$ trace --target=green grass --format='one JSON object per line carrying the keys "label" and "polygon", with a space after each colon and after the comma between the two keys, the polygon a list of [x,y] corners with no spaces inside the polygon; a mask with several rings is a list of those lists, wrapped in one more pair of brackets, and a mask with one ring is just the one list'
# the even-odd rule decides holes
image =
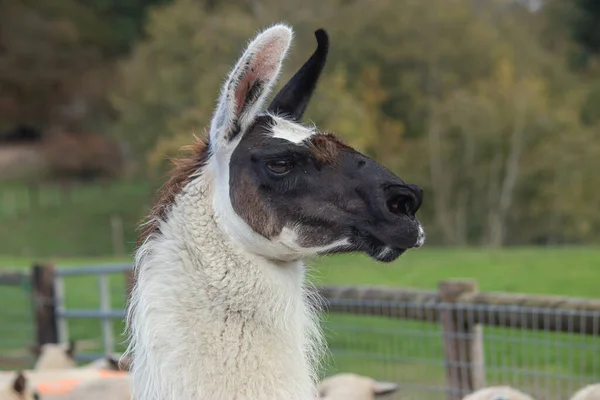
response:
{"label": "green grass", "polygon": [[[136,238],[136,227],[146,211],[152,198],[153,188],[150,184],[141,182],[116,182],[104,187],[97,185],[84,185],[71,189],[67,200],[57,187],[40,188],[37,195],[31,195],[25,186],[0,184],[0,225],[9,229],[0,229],[0,254],[16,256],[34,255],[40,257],[100,256],[114,253],[114,248],[111,234],[111,217],[117,216],[122,219],[124,231],[124,246],[127,253],[132,251]],[[39,198],[32,204],[31,198]]]}
{"label": "green grass", "polygon": [[[497,291],[523,293],[560,295],[576,297],[599,297],[598,280],[600,276],[600,248],[586,247],[542,248],[514,248],[499,250],[480,249],[426,248],[410,251],[395,262],[388,264],[379,263],[361,255],[346,255],[325,257],[311,262],[310,276],[316,283],[376,285],[430,289],[435,289],[440,280],[456,278],[469,278],[477,280],[481,291]],[[69,258],[0,256],[0,268],[5,267],[26,268],[36,261],[50,260],[61,266],[72,266],[114,262],[130,262],[130,257],[73,257]]]}
{"label": "green grass", "polygon": [[[440,280],[452,278],[471,278],[477,280],[482,291],[495,291],[560,295],[578,297],[598,297],[597,283],[600,265],[600,248],[516,248],[502,250],[426,248],[409,252],[396,262],[389,264],[376,263],[363,256],[349,255],[330,257],[314,260],[310,278],[317,283],[375,285],[435,289]],[[399,380],[415,385],[444,386],[443,348],[438,324],[370,317],[343,315],[331,315],[326,318],[324,327],[333,358],[328,358],[325,373],[348,371],[374,376],[380,379]],[[516,372],[511,363],[518,363],[522,369],[552,374],[548,384],[562,386],[562,375],[579,375],[582,383],[599,371],[593,355],[600,353],[600,338],[571,335],[515,331],[508,329],[486,328],[484,332],[488,383],[510,382],[525,389],[533,382],[532,378]],[[98,307],[97,284],[93,277],[79,277],[66,280],[68,308]],[[85,351],[100,350],[100,327],[97,321],[76,320],[69,323],[71,337],[78,339],[92,339],[95,345]],[[126,258],[105,257],[101,258],[60,258],[51,261],[62,267],[122,261],[130,261]],[[111,276],[111,290],[114,307],[122,307],[124,288],[122,276]],[[0,288],[0,302],[14,304],[15,315],[25,310],[26,296],[19,297]],[[0,256],[0,267],[28,268],[35,259],[26,257]],[[433,391],[431,397],[407,387],[407,394],[414,393],[413,398],[426,399],[440,398]],[[4,338],[9,339],[10,334],[0,330],[2,338],[0,348],[7,350]],[[15,324],[27,325],[29,314],[23,320],[9,320]],[[123,325],[115,320],[114,329],[116,334],[122,331]],[[20,344],[29,343],[20,335],[16,340]],[[14,339],[10,347],[14,349]]]}

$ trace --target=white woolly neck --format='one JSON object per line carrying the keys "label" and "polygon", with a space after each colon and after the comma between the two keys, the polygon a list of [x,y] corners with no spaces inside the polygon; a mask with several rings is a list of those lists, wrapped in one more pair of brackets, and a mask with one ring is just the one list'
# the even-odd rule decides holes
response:
{"label": "white woolly neck", "polygon": [[315,387],[316,360],[320,354],[321,337],[317,321],[305,288],[304,265],[299,261],[279,265],[244,251],[223,234],[212,210],[211,197],[201,177],[185,187],[183,193],[178,196],[167,220],[159,222],[160,232],[151,236],[137,251],[135,260],[136,284],[132,293],[128,322],[131,333],[132,371],[135,399],[146,400],[284,400],[311,400],[317,397]]}

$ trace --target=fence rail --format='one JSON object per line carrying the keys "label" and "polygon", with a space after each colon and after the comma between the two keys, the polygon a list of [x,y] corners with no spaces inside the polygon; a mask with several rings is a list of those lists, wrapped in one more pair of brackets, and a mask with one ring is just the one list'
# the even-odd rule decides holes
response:
{"label": "fence rail", "polygon": [[[413,382],[407,384],[415,386],[419,393],[430,390],[444,393],[446,399],[455,400],[488,384],[505,384],[507,379],[514,381],[521,379],[537,395],[535,399],[563,399],[579,383],[591,383],[600,379],[598,367],[600,363],[600,300],[504,293],[479,293],[476,282],[456,280],[439,283],[438,291],[380,287],[324,286],[318,289],[324,301],[324,308],[329,314],[378,317],[390,320],[398,319],[439,326],[440,332],[434,332],[420,324],[414,331],[373,328],[382,339],[393,343],[401,337],[407,340],[426,343],[430,347],[436,346],[440,337],[442,357],[440,369],[444,376],[444,386],[440,388]],[[412,356],[404,354],[401,361],[411,363],[416,367],[427,366],[427,372],[434,371],[438,359],[434,356],[423,357],[419,354]],[[334,327],[339,330],[366,332],[352,323]],[[572,372],[558,373],[551,368],[564,367],[563,363]],[[581,372],[586,368],[592,371],[588,376],[577,376],[575,369]],[[511,354],[510,346],[521,349],[521,355]],[[522,364],[534,365],[539,370],[529,371]],[[360,347],[350,338],[352,345],[344,344],[340,347]],[[356,358],[368,358],[367,354],[355,353]],[[503,355],[494,354],[498,347],[502,347]],[[569,339],[558,337],[562,334],[570,334]],[[521,360],[506,361],[510,357],[516,358],[520,356]],[[377,355],[385,359],[388,355]],[[345,349],[342,354],[350,352]]]}
{"label": "fence rail", "polygon": [[[469,315],[464,318],[465,323],[508,327],[516,329],[541,330],[569,333],[576,332],[596,336],[600,335],[600,328],[598,317],[600,313],[600,299],[592,299],[500,293],[486,293],[469,291],[461,292],[450,302],[444,301],[442,292],[399,288],[342,286],[326,286],[319,288],[320,295],[328,302],[327,309],[331,312],[378,316],[423,321],[438,321],[443,311],[449,308],[461,308],[462,312]],[[418,304],[420,307],[408,308],[382,307],[394,303],[407,303]],[[462,287],[459,281],[453,281],[451,290]],[[531,313],[523,313],[523,309],[529,309]]]}
{"label": "fence rail", "polygon": [[[367,365],[379,367],[377,374],[403,383],[407,390],[414,390],[419,400],[440,399],[455,400],[485,385],[514,383],[528,388],[537,400],[556,400],[564,398],[581,384],[600,380],[600,300],[518,294],[479,292],[476,282],[466,280],[442,281],[436,291],[385,287],[321,286],[317,289],[324,300],[323,309],[328,315],[328,330],[331,350],[346,370],[359,369]],[[20,285],[30,279],[35,313],[36,338],[39,344],[69,340],[68,321],[84,318],[101,320],[103,352],[112,352],[115,343],[111,321],[124,318],[124,308],[111,306],[109,274],[123,274],[125,298],[129,296],[133,280],[130,264],[111,264],[77,268],[55,268],[51,266],[35,266],[30,275],[16,272],[0,274],[0,284]],[[67,308],[67,279],[86,275],[97,276],[100,303],[97,309]],[[80,359],[92,359],[102,354],[79,353]],[[397,325],[396,320],[405,321]]]}

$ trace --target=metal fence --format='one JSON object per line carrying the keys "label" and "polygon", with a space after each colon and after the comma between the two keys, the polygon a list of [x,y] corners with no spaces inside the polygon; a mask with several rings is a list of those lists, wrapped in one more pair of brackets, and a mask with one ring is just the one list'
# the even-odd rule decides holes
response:
{"label": "metal fence", "polygon": [[[117,345],[121,345],[121,351],[124,344],[122,339],[124,312],[123,306],[127,283],[123,281],[124,272],[128,277],[131,270],[131,264],[108,264],[74,268],[57,269],[53,276],[55,313],[57,324],[57,334],[59,342],[67,342],[70,338],[70,326],[79,322],[78,338],[93,331],[89,329],[90,320],[99,321],[101,336],[101,346],[97,345],[98,336],[86,337],[92,352],[79,351],[75,354],[78,360],[91,360],[99,358],[106,354],[113,354],[117,349]],[[76,277],[96,277],[98,308],[83,308],[81,302],[68,300],[72,299],[67,296],[67,279]],[[94,297],[90,292],[91,287],[89,279],[85,282],[80,279],[75,283],[86,290],[85,303],[91,303],[90,297]],[[111,275],[117,277],[119,281],[111,283]],[[112,320],[118,320],[119,324],[114,324]],[[114,340],[117,336],[122,340]]]}
{"label": "metal fence", "polygon": [[401,389],[395,398],[424,400],[458,399],[478,388],[499,385],[508,385],[530,394],[537,400],[565,400],[586,384],[600,382],[600,300],[487,293],[477,293],[472,284],[461,282],[446,282],[441,284],[439,292],[404,289],[342,287],[321,288],[329,310],[325,325],[328,342],[332,356],[328,365],[328,373],[350,371],[400,383]]}

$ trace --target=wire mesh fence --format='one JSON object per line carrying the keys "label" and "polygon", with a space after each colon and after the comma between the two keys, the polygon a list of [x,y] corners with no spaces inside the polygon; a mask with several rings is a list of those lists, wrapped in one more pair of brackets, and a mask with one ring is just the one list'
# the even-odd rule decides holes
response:
{"label": "wire mesh fence", "polygon": [[[598,305],[593,301],[583,300],[574,308],[563,298],[562,308],[537,307],[515,304],[474,304],[467,302],[445,303],[437,292],[396,291],[398,297],[412,297],[417,301],[375,299],[389,297],[395,290],[388,289],[377,295],[376,291],[366,296],[359,289],[348,293],[342,298],[336,297],[335,288],[327,288],[325,292],[329,310],[324,321],[324,327],[330,350],[330,356],[326,364],[325,375],[349,371],[378,379],[397,382],[401,387],[394,399],[436,400],[459,399],[478,388],[501,385],[509,385],[531,395],[537,400],[565,400],[586,384],[600,383],[600,310],[584,310]],[[523,297],[513,296],[512,303],[523,301]]]}
{"label": "wire mesh fence", "polygon": [[31,289],[29,275],[22,272],[4,272],[0,278],[0,324],[0,369],[14,369],[30,366],[32,362],[32,356],[28,349],[34,340],[34,321],[31,297]]}

